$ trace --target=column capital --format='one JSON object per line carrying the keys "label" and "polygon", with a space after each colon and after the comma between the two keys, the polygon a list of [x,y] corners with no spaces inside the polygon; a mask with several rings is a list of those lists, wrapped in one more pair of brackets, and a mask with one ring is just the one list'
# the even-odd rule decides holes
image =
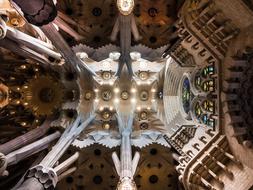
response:
{"label": "column capital", "polygon": [[42,165],[37,165],[31,168],[30,168],[25,177],[26,178],[34,178],[38,179],[38,180],[43,186],[45,190],[53,190],[55,187],[57,183],[58,179],[57,175],[53,168],[46,167]]}

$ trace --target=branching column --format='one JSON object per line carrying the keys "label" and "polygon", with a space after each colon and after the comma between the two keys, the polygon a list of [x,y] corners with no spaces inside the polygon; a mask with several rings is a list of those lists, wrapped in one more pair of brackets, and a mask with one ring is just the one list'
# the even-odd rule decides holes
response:
{"label": "branching column", "polygon": [[119,70],[117,74],[120,75],[123,65],[126,64],[129,74],[132,75],[133,73],[131,63],[130,53],[131,43],[131,15],[126,16],[120,15],[119,14],[120,30],[120,44],[121,52]]}
{"label": "branching column", "polygon": [[60,136],[60,132],[56,132],[53,134],[36,141],[37,142],[31,143],[34,141],[45,135],[45,134],[48,130],[50,128],[49,123],[45,122],[43,125],[26,133],[26,134],[20,136],[12,140],[1,145],[0,146],[0,176],[3,175],[8,175],[8,171],[5,171],[7,166],[17,163],[22,160],[44,149],[48,147],[51,142],[56,139]]}
{"label": "branching column", "polygon": [[117,39],[117,34],[120,33],[120,46],[121,52],[120,61],[117,73],[117,74],[119,77],[123,68],[124,64],[126,64],[129,74],[131,75],[133,74],[131,60],[130,53],[131,45],[132,37],[131,39],[131,34],[133,34],[134,40],[137,41],[141,39],[136,23],[133,13],[127,14],[129,15],[124,15],[120,13],[116,21],[111,35],[111,39],[112,41],[116,41]]}
{"label": "branching column", "polygon": [[133,177],[132,172],[132,151],[130,139],[130,131],[127,131],[127,130],[123,132],[121,138],[121,157],[120,155],[121,161],[121,169],[120,178],[123,179],[125,177],[131,178]]}
{"label": "branching column", "polygon": [[37,190],[48,189],[54,189],[58,180],[58,175],[62,174],[58,171],[64,172],[65,169],[67,169],[66,165],[69,165],[68,166],[75,161],[78,157],[79,156],[74,156],[73,159],[69,159],[72,161],[63,162],[66,164],[62,164],[55,169],[53,168],[57,162],[69,147],[71,144],[76,138],[89,124],[95,117],[95,115],[91,114],[89,118],[86,121],[82,122],[80,117],[77,118],[75,122],[66,129],[57,143],[53,147],[52,149],[40,163],[40,164],[30,169],[27,173],[25,177],[25,181],[23,183],[18,189],[21,190],[34,190],[36,186]]}
{"label": "branching column", "polygon": [[133,180],[133,177],[137,167],[140,156],[139,152],[136,152],[136,153],[133,159],[132,158],[131,137],[132,128],[133,122],[133,114],[130,114],[126,116],[119,114],[118,115],[118,121],[119,129],[121,133],[121,142],[120,157],[120,161],[115,151],[112,155],[112,158],[114,162],[116,169],[117,172],[120,177],[120,181],[118,185],[118,190],[127,189],[133,190],[137,188]]}
{"label": "branching column", "polygon": [[66,63],[71,69],[75,70],[75,69],[78,65],[80,68],[84,68],[86,71],[92,75],[96,76],[96,73],[87,66],[89,65],[87,65],[78,58],[74,52],[70,47],[65,40],[60,34],[52,23],[49,24],[41,27],[42,30],[45,34],[52,42],[56,48],[57,48],[64,59]]}
{"label": "branching column", "polygon": [[0,152],[6,155],[15,150],[26,145],[43,136],[47,132],[50,127],[49,123],[44,123],[43,125],[26,133],[25,134],[18,137],[12,140],[1,145],[0,146]]}

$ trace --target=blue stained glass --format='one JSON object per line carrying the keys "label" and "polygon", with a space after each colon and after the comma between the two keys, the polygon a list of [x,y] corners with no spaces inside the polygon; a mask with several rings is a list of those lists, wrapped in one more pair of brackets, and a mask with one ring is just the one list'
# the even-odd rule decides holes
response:
{"label": "blue stained glass", "polygon": [[203,115],[203,122],[204,124],[208,124],[208,117],[205,113],[205,115]]}

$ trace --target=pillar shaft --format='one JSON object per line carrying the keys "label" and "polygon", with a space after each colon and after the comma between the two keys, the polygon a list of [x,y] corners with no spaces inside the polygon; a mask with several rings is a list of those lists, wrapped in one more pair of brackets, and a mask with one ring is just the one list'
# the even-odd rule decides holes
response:
{"label": "pillar shaft", "polygon": [[17,149],[26,145],[30,143],[43,136],[47,132],[50,127],[48,123],[46,123],[39,127],[30,131],[25,134],[18,137],[12,140],[1,145],[0,146],[0,152],[6,155]]}
{"label": "pillar shaft", "polygon": [[121,53],[119,67],[117,73],[117,75],[120,75],[124,64],[126,64],[129,74],[132,75],[133,73],[131,63],[130,53],[131,43],[131,16],[133,15],[126,15],[128,16],[122,15],[120,13],[119,18],[120,36],[120,43]]}
{"label": "pillar shaft", "polygon": [[[26,188],[29,190],[30,187],[37,187],[39,190],[41,185],[43,186],[43,189],[54,189],[56,185],[58,180],[57,172],[58,170],[58,174],[63,173],[65,169],[67,169],[64,164],[69,165],[75,161],[79,155],[80,154],[73,155],[73,157],[67,160],[61,165],[55,169],[53,169],[53,168],[56,163],[69,147],[71,144],[76,138],[89,124],[95,117],[95,115],[91,114],[89,118],[86,121],[82,122],[80,117],[77,118],[74,123],[67,128],[65,130],[61,137],[58,141],[53,147],[52,149],[39,164],[32,168],[30,168],[26,175],[26,179],[22,185],[18,188],[16,189],[21,190],[25,190]],[[33,180],[33,178],[36,178],[40,180]]]}
{"label": "pillar shaft", "polygon": [[8,164],[8,165],[12,165],[17,163],[24,159],[41,151],[49,146],[52,141],[60,137],[60,132],[56,131],[58,132],[56,132],[41,139],[35,142],[21,148],[15,151],[14,151],[7,155],[6,156]]}
{"label": "pillar shaft", "polygon": [[121,172],[120,177],[122,178],[127,177],[131,178],[133,177],[132,172],[132,152],[130,138],[130,133],[128,132],[122,134],[121,149]]}
{"label": "pillar shaft", "polygon": [[76,55],[73,50],[72,50],[64,39],[60,34],[52,23],[49,24],[41,27],[42,30],[46,35],[49,38],[60,53],[64,59],[67,65],[68,63],[69,67],[75,70],[75,67],[78,66],[82,67],[91,74],[95,76],[96,76],[96,73],[89,68],[85,63],[81,62],[81,61]]}
{"label": "pillar shaft", "polygon": [[91,115],[86,121],[81,124],[80,125],[81,119],[79,118],[77,118],[75,122],[65,130],[61,137],[57,143],[47,155],[41,162],[41,165],[48,167],[53,167],[55,164],[65,152],[76,138],[88,125],[95,117],[94,115]]}

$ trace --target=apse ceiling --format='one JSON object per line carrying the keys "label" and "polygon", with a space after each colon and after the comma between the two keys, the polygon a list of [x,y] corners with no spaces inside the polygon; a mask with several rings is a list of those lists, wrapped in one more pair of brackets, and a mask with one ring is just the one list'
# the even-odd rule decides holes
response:
{"label": "apse ceiling", "polygon": [[[45,8],[41,3],[28,5],[20,1],[11,4],[7,1],[2,1],[2,38],[1,42],[2,48],[2,67],[3,94],[4,99],[3,104],[4,125],[12,123],[20,127],[21,132],[25,128],[39,125],[48,117],[53,118],[52,125],[65,127],[79,114],[86,115],[93,111],[100,115],[100,126],[108,126],[110,121],[112,125],[117,120],[114,116],[117,111],[142,113],[135,116],[140,120],[133,123],[147,128],[149,122],[156,122],[155,126],[163,125],[163,121],[155,121],[156,110],[161,108],[160,101],[162,103],[164,71],[166,63],[166,58],[161,58],[167,48],[172,45],[177,37],[176,28],[177,12],[182,5],[182,1],[135,1],[131,11],[125,15],[120,13],[116,1],[107,0],[99,1],[60,1],[54,6],[51,1],[45,2]],[[40,8],[48,14],[40,13]],[[53,24],[46,24],[53,20]],[[155,117],[149,121],[146,119]],[[17,12],[14,8],[19,7]],[[22,11],[24,16],[19,15]]]}

